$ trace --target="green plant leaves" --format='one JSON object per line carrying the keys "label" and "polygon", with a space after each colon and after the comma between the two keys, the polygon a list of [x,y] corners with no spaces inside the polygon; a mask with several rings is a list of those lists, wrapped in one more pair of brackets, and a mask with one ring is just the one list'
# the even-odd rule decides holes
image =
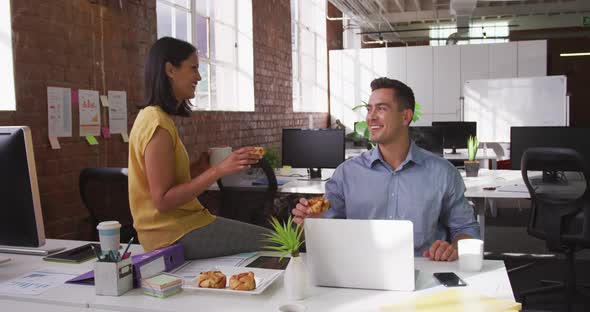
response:
{"label": "green plant leaves", "polygon": [[370,140],[370,133],[368,125],[366,121],[360,121],[355,123],[355,132],[357,133],[368,140],[369,138]]}
{"label": "green plant leaves", "polygon": [[479,145],[479,142],[476,136],[470,136],[467,141],[468,156],[468,160],[470,161],[474,161],[476,156]]}
{"label": "green plant leaves", "polygon": [[281,259],[290,253],[293,256],[298,256],[299,252],[299,249],[303,242],[302,238],[303,228],[293,222],[292,216],[289,216],[287,223],[281,224],[276,217],[273,216],[269,219],[274,231],[267,234],[262,234],[266,237],[263,241],[267,242],[272,244],[263,247],[268,250],[277,251],[282,252]]}
{"label": "green plant leaves", "polygon": [[422,109],[421,105],[417,102],[415,104],[414,113],[412,121],[415,122],[417,122],[420,118],[422,115]]}

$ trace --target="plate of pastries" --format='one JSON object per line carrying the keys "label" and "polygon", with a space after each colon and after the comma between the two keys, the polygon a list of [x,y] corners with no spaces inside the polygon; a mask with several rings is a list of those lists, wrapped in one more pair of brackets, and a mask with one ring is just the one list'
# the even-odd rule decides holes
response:
{"label": "plate of pastries", "polygon": [[282,274],[283,270],[277,270],[243,267],[217,267],[207,271],[200,272],[198,276],[193,279],[188,280],[184,282],[183,288],[200,290],[202,291],[223,292],[245,294],[260,294]]}

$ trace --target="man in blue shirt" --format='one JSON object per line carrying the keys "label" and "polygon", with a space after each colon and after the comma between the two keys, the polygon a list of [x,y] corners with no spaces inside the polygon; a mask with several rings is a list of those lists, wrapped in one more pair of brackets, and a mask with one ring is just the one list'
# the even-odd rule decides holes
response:
{"label": "man in blue shirt", "polygon": [[364,219],[386,219],[409,220],[413,222],[415,253],[437,261],[453,261],[457,259],[457,241],[466,238],[479,238],[479,225],[475,219],[473,210],[469,205],[464,195],[465,185],[458,171],[450,162],[419,147],[409,139],[409,126],[413,117],[415,102],[413,91],[402,82],[386,78],[379,78],[372,81],[371,86],[372,91],[367,108],[366,120],[370,130],[371,141],[377,143],[377,147],[341,164],[327,183],[324,197],[330,201],[331,207],[322,214],[310,214],[307,199],[302,198],[292,211],[296,222],[300,225],[306,217]]}

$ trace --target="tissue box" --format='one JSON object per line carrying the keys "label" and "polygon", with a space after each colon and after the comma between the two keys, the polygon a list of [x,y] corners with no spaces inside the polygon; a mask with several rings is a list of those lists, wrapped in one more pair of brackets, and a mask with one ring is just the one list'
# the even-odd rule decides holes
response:
{"label": "tissue box", "polygon": [[130,257],[117,262],[96,262],[94,270],[95,289],[96,295],[119,296],[131,289],[133,285],[133,276],[132,263]]}

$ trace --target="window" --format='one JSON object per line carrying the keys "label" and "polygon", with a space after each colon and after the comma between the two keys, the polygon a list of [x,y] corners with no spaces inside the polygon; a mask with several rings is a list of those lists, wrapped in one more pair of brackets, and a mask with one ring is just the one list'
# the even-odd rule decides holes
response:
{"label": "window", "polygon": [[[468,34],[469,37],[475,39],[463,40],[459,40],[458,45],[467,44],[498,43],[505,42],[509,42],[508,38],[494,38],[497,37],[508,37],[509,31],[508,21],[501,21],[497,22],[483,22],[471,23]],[[444,25],[431,26],[429,36],[436,39],[430,41],[430,46],[437,46],[446,45],[447,39],[449,36],[457,31],[456,25],[452,24]]]}
{"label": "window", "polygon": [[158,37],[171,36],[193,43],[197,48],[200,62],[199,69],[202,79],[197,88],[195,98],[191,101],[196,109],[201,110],[246,111],[254,111],[253,54],[252,23],[252,9],[251,0],[157,0]]}
{"label": "window", "polygon": [[326,31],[326,0],[291,0],[292,62],[293,84],[293,110],[300,112],[327,112],[328,107],[327,80],[327,54]]}
{"label": "window", "polygon": [[16,109],[15,90],[14,78],[13,59],[12,41],[11,16],[10,1],[0,1],[0,68],[2,68],[4,74],[0,80],[0,111],[5,110],[9,110],[13,111]]}

